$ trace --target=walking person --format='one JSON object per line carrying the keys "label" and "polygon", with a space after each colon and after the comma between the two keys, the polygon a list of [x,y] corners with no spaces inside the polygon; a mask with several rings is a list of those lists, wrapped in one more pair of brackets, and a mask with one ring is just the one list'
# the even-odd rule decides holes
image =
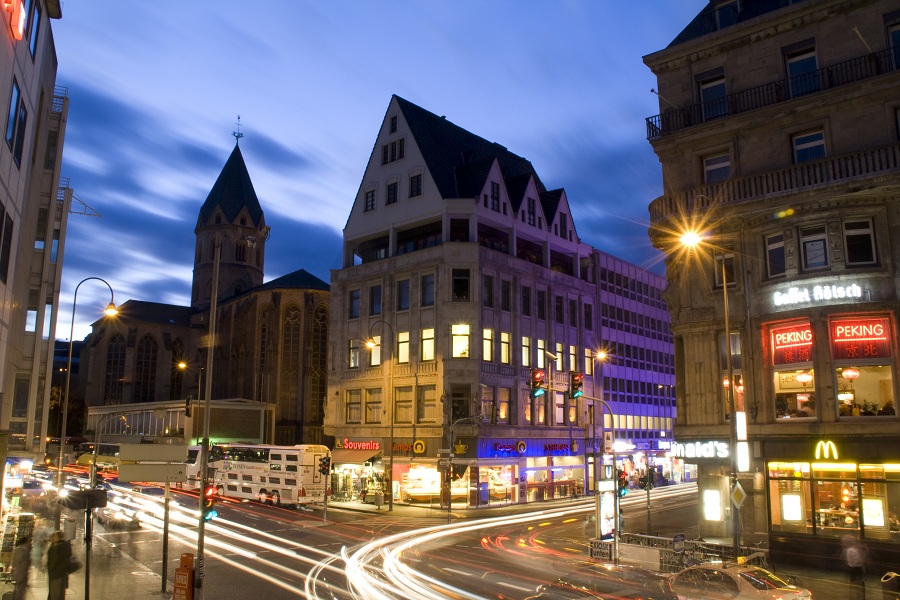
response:
{"label": "walking person", "polygon": [[849,571],[849,598],[852,600],[865,600],[866,596],[865,581],[865,564],[866,558],[864,548],[854,536],[846,535],[842,538],[843,556],[846,565]]}
{"label": "walking person", "polygon": [[29,574],[31,563],[31,556],[30,537],[24,536],[16,540],[15,548],[13,553],[12,564],[11,577],[15,584],[14,592],[13,596],[14,600],[25,600],[27,594]]}
{"label": "walking person", "polygon": [[63,531],[57,530],[52,533],[47,551],[47,568],[49,583],[49,589],[48,600],[64,600],[68,581],[69,564],[72,553],[70,543],[63,538]]}

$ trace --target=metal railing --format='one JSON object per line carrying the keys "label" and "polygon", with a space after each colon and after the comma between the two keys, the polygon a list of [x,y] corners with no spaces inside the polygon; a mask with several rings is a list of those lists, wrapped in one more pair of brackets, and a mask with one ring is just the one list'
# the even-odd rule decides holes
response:
{"label": "metal railing", "polygon": [[689,127],[768,106],[795,98],[831,89],[877,76],[900,68],[898,57],[900,48],[888,48],[813,71],[730,94],[721,98],[680,108],[675,108],[661,114],[646,118],[647,137],[650,142],[663,136]]}
{"label": "metal railing", "polygon": [[701,186],[655,199],[649,206],[651,223],[671,217],[709,209],[712,205],[734,204],[749,200],[770,197],[870,177],[900,170],[900,144],[895,144],[798,164],[750,176],[736,178],[720,183]]}
{"label": "metal railing", "polygon": [[[666,572],[676,572],[692,564],[697,564],[705,562],[724,561],[737,562],[734,546],[730,544],[722,544],[700,540],[683,540],[683,550],[676,551],[674,538],[670,537],[665,537],[642,534],[622,533],[620,539],[620,549],[627,562],[628,546],[637,546],[652,548],[659,553],[659,563],[658,570]],[[741,546],[740,553],[741,557],[748,557],[750,562],[766,567],[771,567],[768,558],[768,550],[758,546]]]}

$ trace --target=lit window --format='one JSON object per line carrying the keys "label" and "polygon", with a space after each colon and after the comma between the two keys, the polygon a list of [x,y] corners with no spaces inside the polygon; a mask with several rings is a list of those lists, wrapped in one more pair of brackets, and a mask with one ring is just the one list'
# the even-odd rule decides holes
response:
{"label": "lit window", "polygon": [[531,338],[523,335],[521,345],[521,365],[527,367],[531,365]]}
{"label": "lit window", "polygon": [[359,368],[360,349],[359,344],[359,340],[355,339],[351,339],[349,342],[349,357],[348,364],[349,368]]}
{"label": "lit window", "polygon": [[594,372],[594,359],[593,350],[589,349],[585,349],[584,364],[584,372],[583,370],[585,376],[593,376]]}
{"label": "lit window", "polygon": [[800,230],[800,242],[803,265],[803,270],[812,270],[826,268],[829,263],[827,244],[826,229],[824,225],[814,227],[804,228]]}
{"label": "lit window", "polygon": [[546,349],[545,340],[541,339],[537,339],[536,344],[536,367],[541,369],[545,368],[545,355]]}
{"label": "lit window", "polygon": [[453,358],[469,358],[469,325],[465,324],[455,324],[451,326],[451,349]]}
{"label": "lit window", "polygon": [[510,334],[506,332],[501,332],[500,339],[500,364],[510,364]]}
{"label": "lit window", "polygon": [[795,163],[801,163],[820,159],[826,156],[824,136],[824,132],[820,130],[793,136],[792,141]]}
{"label": "lit window", "polygon": [[774,234],[766,237],[767,267],[768,276],[771,278],[785,275],[786,270],[785,257],[784,234]]}
{"label": "lit window", "polygon": [[873,224],[869,218],[863,220],[845,221],[843,225],[844,231],[844,242],[847,265],[869,265],[876,264],[876,253]]}
{"label": "lit window", "polygon": [[564,368],[563,363],[564,362],[563,345],[562,343],[555,343],[555,352],[554,367],[557,372],[562,372]]}
{"label": "lit window", "polygon": [[730,156],[726,154],[703,158],[704,176],[704,183],[711,184],[727,180],[731,174],[731,169]]}
{"label": "lit window", "polygon": [[434,329],[432,328],[422,330],[422,338],[421,353],[423,361],[427,361],[434,360],[435,356],[434,345]]}
{"label": "lit window", "polygon": [[401,364],[409,363],[410,355],[410,336],[409,332],[399,332],[397,338],[397,362]]}
{"label": "lit window", "polygon": [[570,371],[578,371],[577,361],[576,346],[570,345],[568,349],[569,351],[569,367]]}
{"label": "lit window", "polygon": [[483,329],[483,360],[486,362],[491,362],[493,359],[493,330],[489,329]]}
{"label": "lit window", "polygon": [[373,346],[369,348],[370,358],[369,362],[370,366],[379,366],[381,363],[381,336],[373,336],[371,340]]}

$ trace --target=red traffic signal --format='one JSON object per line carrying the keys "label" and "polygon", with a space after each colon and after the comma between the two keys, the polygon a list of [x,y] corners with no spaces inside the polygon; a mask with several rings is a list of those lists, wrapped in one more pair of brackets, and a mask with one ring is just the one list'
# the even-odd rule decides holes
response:
{"label": "red traffic signal", "polygon": [[319,470],[322,475],[327,475],[330,471],[330,457],[325,456],[319,459]]}
{"label": "red traffic signal", "polygon": [[202,512],[204,521],[210,521],[219,515],[215,507],[218,495],[218,488],[214,485],[209,485],[205,488],[202,500]]}
{"label": "red traffic signal", "polygon": [[569,384],[569,392],[570,398],[576,398],[583,395],[583,374],[575,371],[570,371]]}
{"label": "red traffic signal", "polygon": [[618,487],[618,495],[623,498],[628,492],[628,486],[627,475],[625,471],[617,469]]}
{"label": "red traffic signal", "polygon": [[533,368],[531,371],[530,392],[531,398],[536,398],[544,394],[546,390],[546,384],[545,380],[546,376],[546,372],[542,369]]}

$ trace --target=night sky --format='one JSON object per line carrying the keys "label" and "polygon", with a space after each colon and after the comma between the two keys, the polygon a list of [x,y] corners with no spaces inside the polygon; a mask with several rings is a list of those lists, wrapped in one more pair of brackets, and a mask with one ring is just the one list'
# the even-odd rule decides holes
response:
{"label": "night sky", "polygon": [[[661,273],[660,258],[647,239],[648,203],[661,194],[661,168],[646,138],[644,118],[660,113],[653,74],[642,64],[642,56],[665,48],[705,5],[706,0],[464,0],[348,1],[277,0],[266,3],[226,0],[163,1],[159,2],[84,1],[64,3],[62,19],[51,21],[59,64],[57,85],[67,88],[70,101],[62,171],[78,198],[103,216],[69,215],[57,338],[68,340],[74,288],[85,277],[100,277],[112,284],[117,305],[129,299],[189,305],[197,218],[201,206],[233,148],[240,114],[241,149],[271,230],[266,256],[266,281],[302,268],[329,282],[331,269],[340,267],[341,234],[392,93],[398,95],[530,160],[547,188],[565,188],[578,234],[592,246]],[[74,338],[82,339],[109,300],[109,291],[100,282],[87,282],[79,289]]]}

